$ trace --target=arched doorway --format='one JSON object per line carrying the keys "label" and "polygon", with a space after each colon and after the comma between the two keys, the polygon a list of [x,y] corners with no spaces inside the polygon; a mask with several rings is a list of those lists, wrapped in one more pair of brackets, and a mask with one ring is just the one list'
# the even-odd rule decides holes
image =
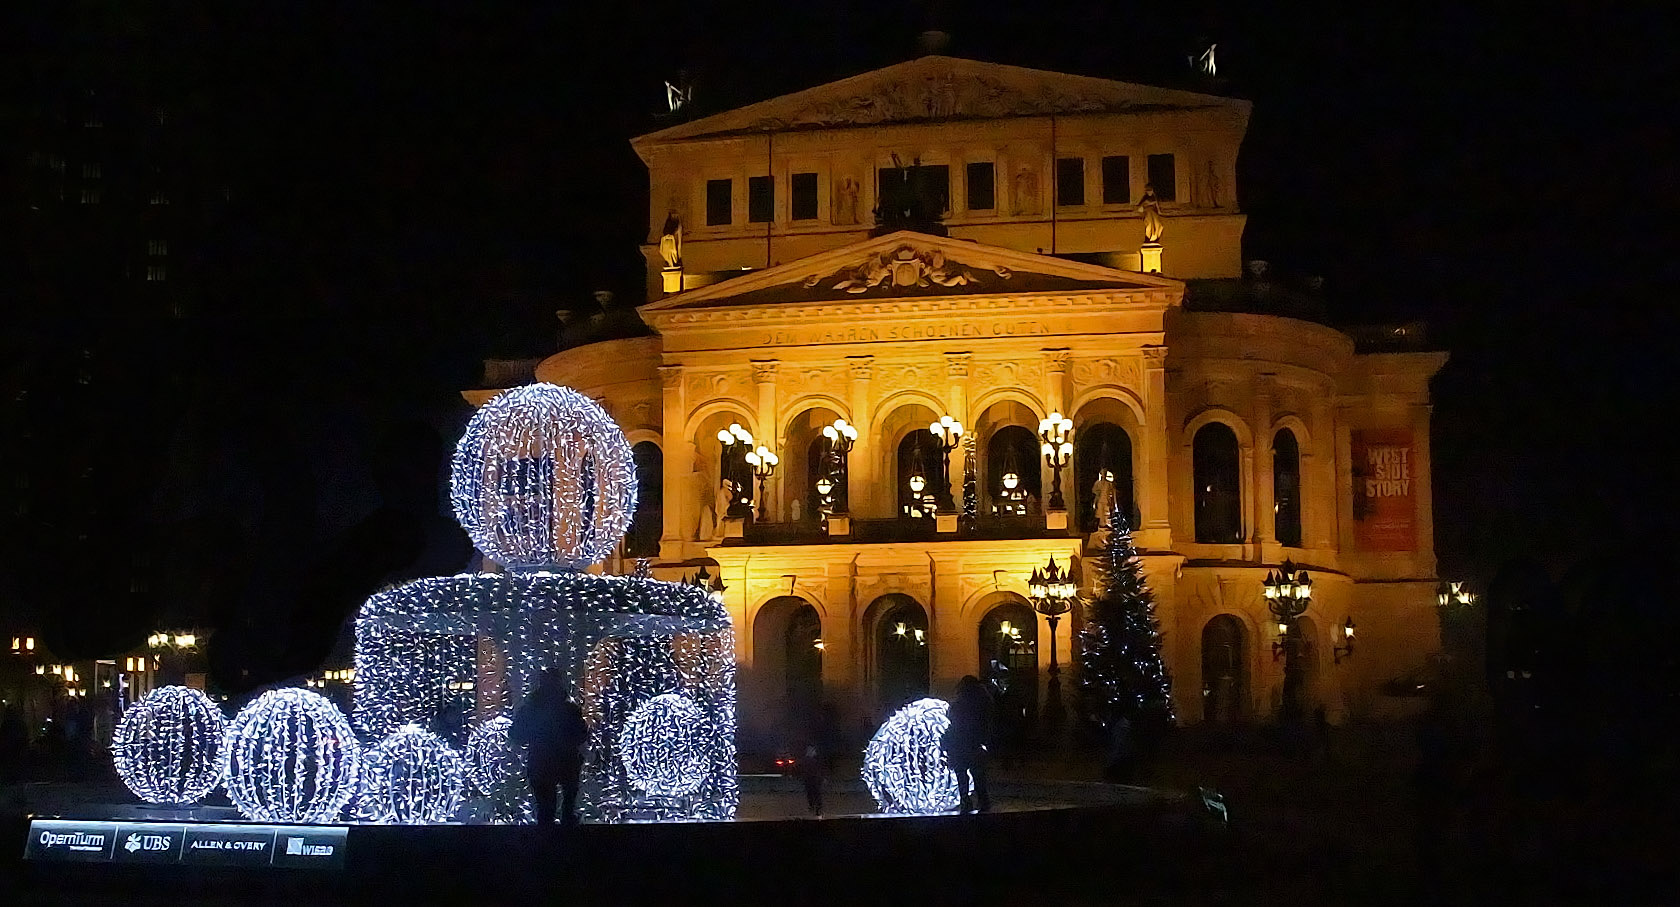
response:
{"label": "arched doorway", "polygon": [[1201,645],[1203,719],[1210,722],[1225,723],[1237,721],[1247,716],[1248,704],[1247,654],[1244,628],[1240,620],[1233,615],[1223,614],[1214,617],[1203,627]]}
{"label": "arched doorway", "polygon": [[750,715],[756,731],[771,735],[775,742],[785,744],[796,735],[800,722],[817,708],[822,696],[821,618],[812,604],[797,596],[779,596],[765,603],[753,619],[751,687],[742,717]]}
{"label": "arched doorway", "polygon": [[929,628],[925,609],[909,595],[891,593],[876,600],[869,609],[876,699],[883,712],[889,712],[910,701],[927,695],[930,689]]}
{"label": "arched doorway", "polygon": [[980,621],[978,631],[980,677],[993,692],[1003,735],[1007,739],[1020,739],[1036,720],[1039,696],[1037,614],[1030,606],[1020,600],[1009,600],[990,609]]}
{"label": "arched doorway", "polygon": [[899,441],[897,458],[898,515],[902,518],[918,519],[931,518],[936,515],[942,471],[941,452],[932,434],[926,428],[910,431]]}
{"label": "arched doorway", "polygon": [[664,474],[662,449],[653,441],[642,441],[631,447],[637,482],[637,502],[631,523],[625,537],[623,549],[626,557],[657,557],[663,528],[663,488]]}

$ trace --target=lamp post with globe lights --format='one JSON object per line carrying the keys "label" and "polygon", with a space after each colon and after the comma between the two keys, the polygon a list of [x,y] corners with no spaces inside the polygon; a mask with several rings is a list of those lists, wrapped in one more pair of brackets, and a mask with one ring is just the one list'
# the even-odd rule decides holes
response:
{"label": "lamp post with globe lights", "polygon": [[944,415],[936,422],[930,424],[929,431],[934,437],[939,447],[941,456],[941,465],[938,488],[935,493],[941,511],[949,513],[955,510],[954,501],[950,488],[950,474],[949,465],[950,453],[959,446],[964,430],[962,424],[948,415]]}
{"label": "lamp post with globe lights", "polygon": [[1276,571],[1269,573],[1263,581],[1264,595],[1278,628],[1278,639],[1273,644],[1273,660],[1281,656],[1285,659],[1282,701],[1282,718],[1287,723],[1297,723],[1302,715],[1301,691],[1303,666],[1301,662],[1304,646],[1298,619],[1310,608],[1312,581],[1306,570],[1299,570],[1292,561],[1285,560]]}
{"label": "lamp post with globe lights", "polygon": [[779,462],[779,457],[765,446],[759,445],[756,449],[745,454],[745,461],[752,469],[753,476],[757,479],[759,504],[757,517],[760,522],[767,521],[767,497],[765,491],[766,482],[774,472]]}
{"label": "lamp post with globe lights", "polygon": [[1065,511],[1066,507],[1061,488],[1062,471],[1070,463],[1073,450],[1072,438],[1073,432],[1073,421],[1057,412],[1053,412],[1039,423],[1039,433],[1041,448],[1046,464],[1052,471],[1052,487],[1046,510]]}
{"label": "lamp post with globe lights", "polygon": [[1034,569],[1028,583],[1030,600],[1036,611],[1047,618],[1050,630],[1050,662],[1046,698],[1046,717],[1052,724],[1059,723],[1066,713],[1062,702],[1057,641],[1057,626],[1061,618],[1071,610],[1078,596],[1078,589],[1070,570],[1063,570],[1052,557],[1044,568]]}
{"label": "lamp post with globe lights", "polygon": [[726,428],[718,430],[717,437],[723,447],[720,469],[720,483],[728,483],[732,495],[726,514],[730,518],[744,519],[751,515],[751,478],[745,474],[746,461],[745,457],[753,451],[754,440],[751,434],[738,423],[733,423]]}
{"label": "lamp post with globe lights", "polygon": [[[838,492],[832,499],[831,512],[849,513],[849,455],[858,437],[857,429],[842,418],[838,418],[822,429],[823,436],[828,442],[829,468],[824,470],[823,477],[819,478],[819,493],[828,499],[833,492]],[[830,491],[823,491],[820,487],[822,478],[829,479]]]}

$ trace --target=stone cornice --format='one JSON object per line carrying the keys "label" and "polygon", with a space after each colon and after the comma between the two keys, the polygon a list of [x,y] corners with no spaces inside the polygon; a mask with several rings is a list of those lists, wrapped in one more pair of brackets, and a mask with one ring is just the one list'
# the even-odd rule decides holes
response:
{"label": "stone cornice", "polygon": [[934,316],[972,313],[1027,312],[1039,314],[1078,308],[1166,309],[1180,302],[1182,292],[1163,288],[1148,290],[1124,290],[1071,294],[998,294],[847,301],[828,301],[812,304],[784,303],[646,312],[645,316],[664,334],[690,325],[719,326],[759,325],[792,322],[810,324],[824,319],[847,320],[871,316]]}

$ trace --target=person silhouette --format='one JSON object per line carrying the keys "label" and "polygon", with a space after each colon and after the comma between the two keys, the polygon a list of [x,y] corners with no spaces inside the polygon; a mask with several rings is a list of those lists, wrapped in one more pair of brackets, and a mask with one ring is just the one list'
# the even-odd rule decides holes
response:
{"label": "person silhouette", "polygon": [[560,818],[565,825],[577,824],[576,803],[583,760],[582,752],[588,738],[588,727],[580,707],[567,696],[564,678],[558,669],[550,668],[544,671],[537,685],[516,712],[508,734],[510,742],[525,749],[527,779],[534,796],[538,825],[548,825],[555,821],[556,789],[560,789],[563,801]]}
{"label": "person silhouette", "polygon": [[959,812],[990,811],[987,765],[994,727],[992,698],[984,683],[972,675],[966,675],[959,681],[949,709],[950,725],[943,736],[942,743],[948,764],[958,777]]}

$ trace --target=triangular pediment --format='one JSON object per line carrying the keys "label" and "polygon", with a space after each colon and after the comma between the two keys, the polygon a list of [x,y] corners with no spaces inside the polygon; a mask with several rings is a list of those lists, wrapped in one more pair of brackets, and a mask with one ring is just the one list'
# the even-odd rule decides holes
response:
{"label": "triangular pediment", "polygon": [[681,310],[855,302],[902,301],[923,298],[988,295],[1014,297],[1036,294],[1083,295],[1165,291],[1175,301],[1182,297],[1183,283],[1159,275],[1133,272],[951,238],[901,230],[671,296],[640,307],[645,316]]}
{"label": "triangular pediment", "polygon": [[741,134],[1017,117],[1229,108],[1247,112],[1247,101],[1200,93],[944,56],[927,56],[660,130],[632,140],[638,146]]}

